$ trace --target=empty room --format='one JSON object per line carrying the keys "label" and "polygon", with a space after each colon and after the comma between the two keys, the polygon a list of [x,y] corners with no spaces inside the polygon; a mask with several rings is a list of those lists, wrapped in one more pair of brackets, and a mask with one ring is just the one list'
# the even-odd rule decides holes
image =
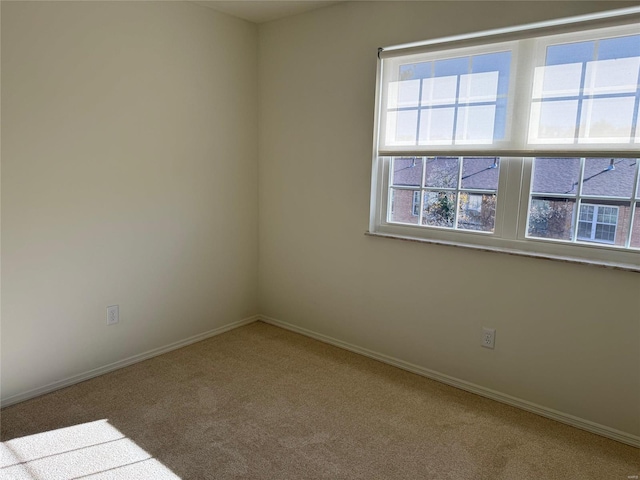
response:
{"label": "empty room", "polygon": [[399,479],[468,480],[639,479],[640,469],[640,10],[636,2],[596,1],[0,1],[1,178],[0,471],[1,480]]}

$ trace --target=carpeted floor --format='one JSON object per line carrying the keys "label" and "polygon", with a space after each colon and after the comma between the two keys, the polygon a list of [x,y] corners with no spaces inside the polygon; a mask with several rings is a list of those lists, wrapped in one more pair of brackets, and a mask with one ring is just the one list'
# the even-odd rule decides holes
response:
{"label": "carpeted floor", "polygon": [[397,479],[472,480],[622,479],[640,474],[640,450],[432,381],[378,362],[266,324],[257,322],[196,344],[38,398],[2,410],[0,465],[0,479],[67,480],[74,478],[101,479],[180,479],[187,480],[246,478],[257,479]]}

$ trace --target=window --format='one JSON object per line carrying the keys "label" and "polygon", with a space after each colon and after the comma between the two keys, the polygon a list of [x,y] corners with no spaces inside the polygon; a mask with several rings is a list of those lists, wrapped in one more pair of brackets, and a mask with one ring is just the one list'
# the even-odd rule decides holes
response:
{"label": "window", "polygon": [[618,207],[613,206],[595,205],[582,205],[580,209],[577,236],[581,240],[609,243],[614,243],[617,224],[618,211]]}
{"label": "window", "polygon": [[623,265],[640,271],[640,7],[578,18],[380,50],[370,232],[486,248],[525,252]]}

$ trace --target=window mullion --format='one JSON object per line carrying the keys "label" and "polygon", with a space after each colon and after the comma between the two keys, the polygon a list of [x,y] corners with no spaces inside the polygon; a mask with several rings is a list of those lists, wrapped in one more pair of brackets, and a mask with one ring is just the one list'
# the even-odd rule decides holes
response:
{"label": "window mullion", "polygon": [[458,219],[459,215],[458,215],[460,208],[460,190],[462,187],[461,183],[462,181],[463,157],[459,156],[458,159],[458,178],[457,187],[455,192],[456,198],[455,204],[454,221],[454,229],[458,229]]}
{"label": "window mullion", "polygon": [[579,179],[577,189],[576,200],[576,204],[574,214],[574,218],[572,222],[572,227],[573,229],[571,237],[571,241],[574,242],[577,240],[578,228],[578,224],[580,216],[581,202],[581,196],[584,179],[584,175],[586,159],[581,157],[580,162],[580,168]]}
{"label": "window mullion", "polygon": [[426,172],[427,158],[422,156],[422,170],[420,188],[420,210],[418,222],[419,225],[423,225],[424,207],[424,201],[425,191],[424,186],[426,182]]}
{"label": "window mullion", "polygon": [[[637,203],[635,199],[640,195],[640,190],[638,190],[638,185],[640,182],[640,157],[636,162],[635,176],[634,179],[632,195],[631,195],[629,220],[628,221],[627,238],[625,244],[625,248],[630,248],[631,244],[636,208]],[[640,126],[636,127],[640,129]]]}
{"label": "window mullion", "polygon": [[631,248],[631,244],[632,236],[634,232],[633,229],[637,206],[637,202],[633,199],[630,204],[630,209],[631,207],[629,218],[629,226],[626,240],[625,245],[626,248]]}
{"label": "window mullion", "polygon": [[[595,205],[597,206],[594,206],[592,222],[591,226],[590,239],[595,241],[596,237],[596,233],[598,221],[597,222],[599,206]],[[578,216],[579,218],[579,213]]]}
{"label": "window mullion", "polygon": [[515,57],[513,62],[514,68],[511,75],[509,95],[511,103],[508,111],[511,117],[510,130],[507,134],[514,149],[525,150],[527,145],[528,129],[530,115],[533,84],[533,80],[535,65],[535,49],[536,43],[534,39],[520,41],[514,51]]}
{"label": "window mullion", "polygon": [[[501,197],[502,210],[500,218],[501,237],[514,239],[519,238],[524,239],[526,235],[528,208],[530,193],[531,167],[531,159],[517,158],[501,159],[501,170],[508,163],[505,174],[500,176],[500,183],[498,193]],[[527,142],[531,103],[531,96],[535,63],[535,54],[536,42],[533,38],[518,43],[513,64],[514,68],[510,84],[510,101],[511,129],[508,134],[514,149],[525,149]]]}
{"label": "window mullion", "polygon": [[508,158],[508,177],[505,183],[505,191],[506,208],[504,216],[507,230],[504,236],[507,238],[519,239],[523,240],[526,238],[527,218],[530,194],[531,174],[531,167],[532,159],[528,158]]}
{"label": "window mullion", "polygon": [[387,206],[377,214],[381,221],[388,222],[390,218],[391,210],[392,196],[390,187],[391,181],[391,175],[392,159],[384,159],[384,161],[380,161],[380,172],[379,174],[382,179],[382,184],[380,194],[383,200],[381,203]]}

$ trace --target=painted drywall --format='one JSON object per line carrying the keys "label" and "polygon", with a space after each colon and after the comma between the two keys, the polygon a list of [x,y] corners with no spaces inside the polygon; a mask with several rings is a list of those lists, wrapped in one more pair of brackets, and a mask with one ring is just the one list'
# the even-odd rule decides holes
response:
{"label": "painted drywall", "polygon": [[[257,25],[187,2],[1,2],[2,78],[2,398],[7,398],[257,314]],[[106,327],[106,306],[120,305],[120,324]]]}
{"label": "painted drywall", "polygon": [[[367,237],[363,234],[368,229],[376,54],[378,47],[625,6],[610,2],[350,2],[260,26],[259,288],[261,313],[282,321],[534,403],[632,434],[640,434],[640,276],[634,273],[493,253]],[[481,326],[497,328],[495,351],[480,347]]]}

